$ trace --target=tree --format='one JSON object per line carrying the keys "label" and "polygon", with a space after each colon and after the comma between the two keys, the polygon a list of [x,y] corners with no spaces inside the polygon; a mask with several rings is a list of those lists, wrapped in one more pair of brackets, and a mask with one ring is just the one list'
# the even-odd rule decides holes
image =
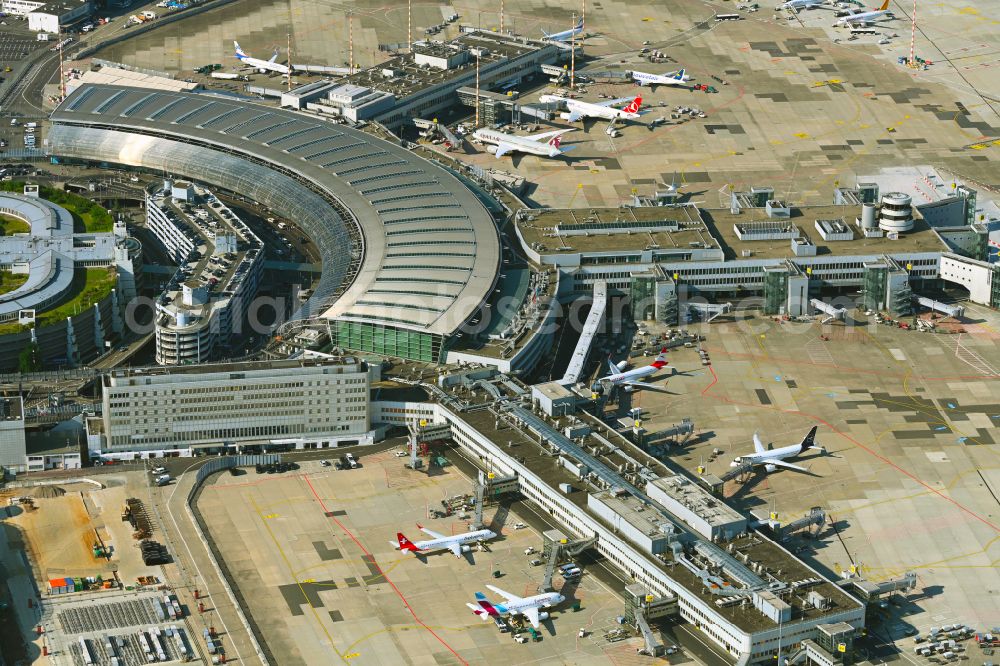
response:
{"label": "tree", "polygon": [[40,352],[37,342],[30,342],[19,355],[19,372],[24,373],[40,371],[42,367]]}

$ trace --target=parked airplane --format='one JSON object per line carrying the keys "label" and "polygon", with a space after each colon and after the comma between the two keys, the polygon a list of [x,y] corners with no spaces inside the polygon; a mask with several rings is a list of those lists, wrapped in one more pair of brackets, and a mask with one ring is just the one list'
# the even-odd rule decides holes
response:
{"label": "parked airplane", "polygon": [[571,41],[574,36],[581,34],[584,30],[584,19],[581,18],[574,28],[567,30],[550,34],[542,30],[545,40],[556,42],[564,42]]}
{"label": "parked airplane", "polygon": [[632,78],[639,86],[648,85],[652,87],[658,85],[682,85],[687,82],[690,78],[686,73],[685,68],[678,71],[661,75],[635,71],[630,72]]}
{"label": "parked airplane", "polygon": [[851,25],[856,23],[867,24],[871,23],[875,20],[891,12],[888,11],[889,0],[884,0],[883,4],[877,9],[852,14],[838,18],[836,25]]}
{"label": "parked airplane", "polygon": [[416,553],[444,549],[449,549],[456,557],[461,557],[463,553],[467,553],[472,550],[468,543],[491,540],[498,535],[491,530],[485,529],[448,536],[433,531],[418,525],[419,529],[432,538],[424,541],[412,542],[401,533],[397,533],[397,542],[389,542],[395,549]]}
{"label": "parked airplane", "polygon": [[[564,103],[568,112],[559,114],[562,119],[574,122],[583,118],[596,118],[610,120],[624,119],[629,120],[639,119],[640,115],[639,111],[642,101],[641,96],[637,96],[633,99],[627,98],[614,99],[599,103],[591,103],[555,95],[542,95],[538,100],[542,103]],[[621,109],[614,108],[613,105],[622,103],[628,101],[627,105]]]}
{"label": "parked airplane", "polygon": [[235,57],[245,65],[255,69],[261,73],[265,73],[269,71],[278,73],[284,75],[290,75],[292,69],[287,65],[276,62],[280,51],[276,48],[272,57],[268,60],[263,60],[251,57],[245,52],[241,48],[237,41],[234,41],[235,53]]}
{"label": "parked airplane", "polygon": [[601,382],[607,381],[623,387],[626,391],[630,391],[647,387],[648,386],[639,380],[653,375],[663,368],[670,366],[666,358],[666,348],[664,347],[651,365],[624,371],[609,360],[608,363],[612,374],[599,378]]}
{"label": "parked airplane", "polygon": [[[575,128],[562,129],[528,136],[520,136],[509,134],[494,130],[482,128],[473,132],[473,138],[484,143],[491,144],[487,146],[487,151],[495,154],[498,159],[509,152],[519,152],[547,157],[555,157],[563,154],[574,148],[575,146],[561,147],[561,135],[574,130]],[[542,142],[542,138],[549,141]]]}
{"label": "parked airplane", "polygon": [[802,9],[809,9],[826,4],[826,0],[789,0],[775,7],[775,11],[779,11],[785,9],[791,9],[796,11],[796,12]]}
{"label": "parked airplane", "polygon": [[777,449],[769,450],[762,443],[757,433],[754,433],[753,438],[756,453],[739,456],[731,463],[731,467],[737,467],[746,463],[751,463],[755,466],[763,465],[768,473],[773,472],[779,467],[804,472],[808,472],[806,468],[789,463],[785,460],[799,455],[809,449],[824,451],[823,447],[815,446],[815,436],[818,428],[814,425],[809,432],[799,444],[795,444]]}
{"label": "parked airplane", "polygon": [[534,627],[538,628],[540,622],[549,618],[549,613],[539,609],[555,606],[565,601],[565,596],[554,592],[540,594],[524,598],[511,594],[491,585],[485,587],[507,600],[503,603],[492,604],[482,593],[476,592],[475,596],[478,604],[466,603],[469,608],[484,621],[494,617],[499,617],[509,615],[522,615],[528,619]]}

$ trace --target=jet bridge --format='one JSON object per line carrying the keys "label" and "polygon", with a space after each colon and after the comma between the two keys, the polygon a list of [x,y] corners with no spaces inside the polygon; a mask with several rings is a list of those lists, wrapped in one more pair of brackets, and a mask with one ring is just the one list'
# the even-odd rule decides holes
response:
{"label": "jet bridge", "polygon": [[687,320],[691,312],[697,312],[706,323],[709,323],[721,315],[732,311],[732,303],[717,304],[689,302],[682,305],[683,311],[682,313],[683,321]]}
{"label": "jet bridge", "polygon": [[964,316],[964,306],[946,304],[927,297],[915,296],[914,299],[918,304],[929,309],[940,313],[948,317],[956,318]]}
{"label": "jet bridge", "polygon": [[810,305],[817,310],[827,315],[821,322],[823,324],[844,320],[847,312],[845,308],[839,308],[834,306],[819,299],[810,299]]}
{"label": "jet bridge", "polygon": [[559,530],[554,529],[543,532],[543,543],[542,554],[546,566],[543,577],[543,581],[539,588],[540,592],[547,592],[553,590],[552,580],[556,565],[561,561],[574,559],[582,552],[596,545],[598,539],[596,535],[590,538],[577,540],[571,540]]}
{"label": "jet bridge", "polygon": [[820,507],[812,507],[808,514],[787,524],[782,526],[780,530],[780,540],[785,541],[793,534],[803,529],[811,528],[814,526],[821,526],[825,524],[826,518],[825,511]]}

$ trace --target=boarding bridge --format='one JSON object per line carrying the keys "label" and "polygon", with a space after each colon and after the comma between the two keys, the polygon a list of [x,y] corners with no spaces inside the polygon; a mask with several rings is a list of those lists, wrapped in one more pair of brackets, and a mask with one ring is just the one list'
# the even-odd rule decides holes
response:
{"label": "boarding bridge", "polygon": [[835,321],[844,321],[847,310],[844,308],[838,308],[819,299],[810,299],[810,305],[817,310],[827,315],[820,323],[825,324]]}
{"label": "boarding bridge", "polygon": [[437,122],[436,120],[432,121],[417,118],[413,118],[413,122],[416,127],[421,130],[434,132],[438,134],[449,144],[450,148],[459,148],[462,144],[462,140],[449,129],[445,124]]}
{"label": "boarding bridge", "polygon": [[559,383],[566,387],[578,383],[583,372],[586,360],[592,346],[595,337],[604,319],[607,303],[608,290],[606,280],[595,281],[593,288],[593,303],[584,325],[572,356],[565,373]]}
{"label": "boarding bridge", "polygon": [[408,443],[409,463],[410,469],[416,470],[421,467],[423,461],[418,458],[418,443],[438,441],[451,438],[451,429],[450,424],[446,423],[442,424],[419,424],[414,422],[408,425],[409,433]]}
{"label": "boarding bridge", "polygon": [[545,570],[543,576],[543,581],[539,588],[540,592],[548,592],[553,590],[552,580],[554,575],[556,565],[562,560],[572,560],[585,550],[594,547],[599,539],[596,535],[591,538],[571,541],[559,530],[553,529],[543,532],[543,546],[542,553],[545,563]]}
{"label": "boarding bridge", "polygon": [[812,507],[807,515],[782,526],[780,530],[781,537],[781,541],[785,541],[793,534],[803,529],[824,525],[826,521],[826,515],[824,510],[820,507]]}
{"label": "boarding bridge", "polygon": [[958,318],[964,315],[964,306],[946,304],[927,297],[914,296],[914,300],[920,305],[933,311],[941,313],[947,317]]}
{"label": "boarding bridge", "polygon": [[684,311],[682,315],[686,321],[691,311],[698,312],[701,316],[702,320],[709,323],[722,314],[732,311],[732,303],[717,304],[703,303],[692,303],[683,304]]}
{"label": "boarding bridge", "polygon": [[487,500],[496,498],[503,494],[510,493],[516,493],[520,491],[520,483],[517,476],[506,476],[498,477],[493,472],[487,473],[480,470],[475,487],[475,513],[472,525],[473,530],[484,529],[484,508]]}

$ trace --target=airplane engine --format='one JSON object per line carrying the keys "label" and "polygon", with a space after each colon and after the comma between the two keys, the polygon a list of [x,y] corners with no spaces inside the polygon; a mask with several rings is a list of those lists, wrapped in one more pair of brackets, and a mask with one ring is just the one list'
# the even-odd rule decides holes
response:
{"label": "airplane engine", "polygon": [[623,360],[616,364],[616,366],[619,370],[624,371],[628,366],[628,365],[627,361]]}
{"label": "airplane engine", "polygon": [[539,612],[539,620],[542,621],[548,620],[550,616],[548,612]]}
{"label": "airplane engine", "polygon": [[773,473],[777,468],[777,466],[772,464],[768,464],[764,466],[767,473]]}
{"label": "airplane engine", "polygon": [[467,553],[471,552],[471,547],[468,545],[462,545],[460,549],[462,553]]}
{"label": "airplane engine", "polygon": [[487,145],[486,147],[486,151],[491,154],[495,154],[497,152],[498,146],[494,145]]}

